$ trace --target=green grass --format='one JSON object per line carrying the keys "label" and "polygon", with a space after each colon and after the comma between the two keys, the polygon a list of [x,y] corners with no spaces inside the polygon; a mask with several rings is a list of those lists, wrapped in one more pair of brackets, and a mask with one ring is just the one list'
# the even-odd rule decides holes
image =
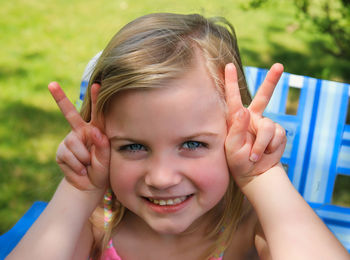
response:
{"label": "green grass", "polygon": [[[51,81],[58,81],[73,102],[77,99],[80,79],[86,64],[92,56],[102,49],[117,30],[124,24],[141,15],[152,12],[200,13],[207,16],[220,15],[226,17],[235,26],[245,65],[268,67],[275,62],[283,62],[288,72],[342,81],[349,81],[349,61],[334,58],[323,52],[321,43],[330,41],[325,36],[309,31],[313,29],[307,24],[300,27],[295,20],[292,5],[287,1],[273,1],[260,10],[242,10],[245,1],[188,0],[184,1],[176,0],[143,0],[125,1],[96,0],[92,1],[72,0],[41,1],[37,0],[15,0],[7,1],[1,0],[0,15],[0,190],[0,234],[10,228],[35,200],[49,200],[62,176],[55,162],[55,153],[59,143],[69,131],[69,127],[58,110],[47,89],[47,84]],[[350,205],[348,192],[339,192],[334,201]]]}

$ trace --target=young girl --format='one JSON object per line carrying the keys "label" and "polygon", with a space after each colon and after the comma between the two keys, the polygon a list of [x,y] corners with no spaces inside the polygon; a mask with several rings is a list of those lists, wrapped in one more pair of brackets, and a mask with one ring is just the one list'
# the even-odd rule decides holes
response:
{"label": "young girl", "polygon": [[[222,18],[206,19],[199,15],[151,14],[134,20],[118,32],[104,50],[93,71],[80,116],[57,83],[49,83],[49,89],[72,129],[58,148],[56,159],[65,176],[48,206],[7,259],[143,259],[254,259],[258,256],[263,259],[349,259],[347,252],[292,186],[279,162],[287,140],[283,128],[262,115],[283,70],[282,64],[274,64],[252,103],[248,93],[233,27]],[[104,218],[102,201],[105,194],[104,207],[110,205],[111,217]]]}

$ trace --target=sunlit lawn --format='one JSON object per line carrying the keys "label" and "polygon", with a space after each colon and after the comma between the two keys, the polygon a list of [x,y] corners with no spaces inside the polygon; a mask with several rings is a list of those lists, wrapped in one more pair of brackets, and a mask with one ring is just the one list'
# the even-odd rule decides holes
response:
{"label": "sunlit lawn", "polygon": [[[29,207],[36,200],[49,200],[55,188],[62,176],[55,162],[55,154],[57,146],[69,130],[68,125],[62,117],[47,90],[47,84],[51,81],[59,81],[73,102],[77,99],[80,80],[85,66],[91,57],[103,48],[116,31],[129,21],[143,14],[160,11],[186,13],[198,12],[207,16],[219,15],[225,17],[232,22],[236,29],[245,65],[268,67],[274,62],[283,62],[288,72],[338,80],[347,80],[345,71],[350,65],[349,61],[333,58],[324,54],[318,46],[321,40],[325,40],[322,35],[311,35],[298,27],[293,14],[293,7],[289,2],[277,1],[279,5],[273,3],[258,11],[241,10],[241,6],[245,1],[188,0],[184,1],[174,0],[170,1],[154,0],[121,1],[99,0],[92,1],[72,0],[43,1],[36,0],[1,1],[0,16],[0,218],[0,234],[8,229]],[[339,203],[350,204],[349,193],[342,192],[338,197]]]}

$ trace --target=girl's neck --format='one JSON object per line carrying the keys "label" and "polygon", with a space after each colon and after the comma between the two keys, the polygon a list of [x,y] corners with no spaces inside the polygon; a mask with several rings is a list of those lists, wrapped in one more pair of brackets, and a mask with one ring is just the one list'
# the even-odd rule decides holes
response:
{"label": "girl's neck", "polygon": [[[214,208],[203,216],[195,221],[185,232],[178,234],[160,234],[152,229],[145,221],[133,213],[127,210],[121,222],[118,226],[114,234],[113,241],[116,246],[118,251],[126,250],[127,247],[138,248],[146,250],[156,250],[161,255],[163,253],[158,250],[164,250],[164,255],[168,254],[173,251],[172,255],[179,253],[183,255],[182,259],[197,259],[211,246],[214,241],[208,238],[208,230],[212,229],[212,223],[216,223],[215,219],[217,219],[220,211],[221,211],[221,206],[219,205]],[[187,251],[189,253],[193,256],[187,258],[185,256]]]}

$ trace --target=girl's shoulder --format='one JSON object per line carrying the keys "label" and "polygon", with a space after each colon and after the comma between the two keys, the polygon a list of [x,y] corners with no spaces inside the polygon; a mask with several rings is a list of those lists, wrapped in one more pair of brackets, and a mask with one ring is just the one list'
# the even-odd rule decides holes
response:
{"label": "girl's shoulder", "polygon": [[100,238],[103,234],[100,232],[96,230],[98,230],[90,219],[90,221],[87,221],[84,226],[79,238],[77,245],[76,245],[74,254],[72,258],[73,259],[88,259],[91,255],[92,250],[93,246],[94,245],[98,235]]}
{"label": "girl's shoulder", "polygon": [[[244,204],[243,214],[236,231],[229,246],[225,251],[224,257],[223,259],[259,259],[258,253],[265,252],[267,255],[269,251],[267,247],[267,244],[255,211],[248,201],[245,201]],[[262,258],[265,259],[270,259],[268,258]]]}

